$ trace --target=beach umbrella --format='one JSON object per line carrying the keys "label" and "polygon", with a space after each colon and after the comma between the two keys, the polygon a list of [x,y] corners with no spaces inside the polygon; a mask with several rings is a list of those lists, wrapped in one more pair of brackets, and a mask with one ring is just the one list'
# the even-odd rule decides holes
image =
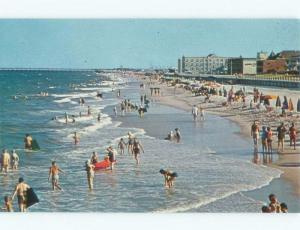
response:
{"label": "beach umbrella", "polygon": [[276,107],[281,107],[281,101],[279,96],[278,95],[276,102]]}
{"label": "beach umbrella", "polygon": [[288,109],[289,111],[293,111],[294,109],[293,103],[291,98],[290,97],[288,104]]}
{"label": "beach umbrella", "polygon": [[297,106],[297,112],[300,112],[300,99],[298,99]]}

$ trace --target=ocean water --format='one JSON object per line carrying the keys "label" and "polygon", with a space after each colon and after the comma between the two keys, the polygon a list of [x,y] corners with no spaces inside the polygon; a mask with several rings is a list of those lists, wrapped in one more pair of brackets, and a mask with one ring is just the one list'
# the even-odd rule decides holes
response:
{"label": "ocean water", "polygon": [[[19,176],[23,176],[28,184],[34,188],[40,199],[40,203],[29,209],[33,212],[192,212],[198,211],[209,212],[219,211],[218,207],[236,202],[242,211],[258,212],[262,203],[245,196],[240,192],[262,187],[280,175],[280,171],[251,163],[248,142],[234,134],[239,129],[230,122],[216,116],[208,116],[206,121],[195,125],[191,120],[191,114],[153,102],[142,120],[134,113],[129,113],[124,117],[113,118],[112,107],[126,97],[132,101],[138,103],[141,92],[138,87],[138,82],[111,75],[109,79],[92,72],[53,72],[39,71],[26,72],[16,71],[14,72],[0,72],[1,89],[0,148],[16,149],[21,159],[19,171],[0,175],[0,197],[11,194]],[[98,151],[100,158],[104,158],[104,149],[110,145],[116,146],[119,139],[130,131],[140,139],[146,152],[141,155],[141,165],[136,165],[132,156],[126,153],[117,157],[116,167],[114,171],[100,171],[96,173],[94,181],[94,190],[90,192],[87,187],[86,174],[84,170],[84,162],[89,159],[93,151]],[[56,160],[60,168],[66,172],[59,177],[64,191],[52,191],[48,179],[48,171],[52,160]],[[164,189],[163,178],[158,172],[161,168],[167,168],[177,172],[179,176],[173,189]],[[23,148],[23,138],[26,133],[30,133],[40,144],[42,150],[35,152],[26,152]],[[183,136],[182,143],[176,144],[162,139],[174,127],[179,127]],[[76,122],[65,124],[63,117],[65,112],[75,116]],[[81,136],[79,146],[74,146],[72,136],[75,131]],[[78,117],[79,112],[87,114],[87,104],[92,108],[92,117]],[[49,91],[49,97],[42,97],[37,94],[41,91]],[[86,106],[80,106],[78,102],[80,97],[85,97]],[[111,88],[121,89],[121,98],[116,98],[116,92]],[[103,93],[103,99],[96,98],[97,89]],[[101,112],[101,123],[96,120],[98,112]],[[56,121],[51,119],[55,116],[59,116]],[[15,94],[17,99],[12,99]]]}

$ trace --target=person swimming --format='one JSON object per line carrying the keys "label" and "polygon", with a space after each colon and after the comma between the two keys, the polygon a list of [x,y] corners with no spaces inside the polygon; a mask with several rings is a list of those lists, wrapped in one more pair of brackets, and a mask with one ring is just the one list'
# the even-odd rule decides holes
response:
{"label": "person swimming", "polygon": [[28,134],[26,134],[24,140],[25,145],[25,149],[27,149],[31,150],[32,148],[32,141],[33,141],[32,137]]}

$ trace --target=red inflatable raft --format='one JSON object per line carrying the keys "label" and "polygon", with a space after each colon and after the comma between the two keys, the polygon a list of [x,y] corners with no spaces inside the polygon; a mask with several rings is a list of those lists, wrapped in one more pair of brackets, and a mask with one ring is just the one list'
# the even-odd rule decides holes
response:
{"label": "red inflatable raft", "polygon": [[[111,163],[109,159],[105,159],[105,160],[98,162],[94,164],[95,168],[96,169],[94,170],[105,169],[109,168]],[[114,162],[116,162],[115,160]]]}

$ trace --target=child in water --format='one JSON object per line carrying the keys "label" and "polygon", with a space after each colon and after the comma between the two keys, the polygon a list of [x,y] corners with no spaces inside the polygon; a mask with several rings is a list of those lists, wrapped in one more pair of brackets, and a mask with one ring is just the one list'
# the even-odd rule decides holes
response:
{"label": "child in water", "polygon": [[4,199],[4,207],[2,209],[8,212],[13,212],[13,209],[12,200],[10,196],[5,196]]}
{"label": "child in water", "polygon": [[172,187],[173,187],[176,176],[177,178],[177,174],[176,172],[172,172],[168,170],[163,170],[162,168],[159,172],[163,175],[164,175],[165,183],[165,187],[171,188]]}

